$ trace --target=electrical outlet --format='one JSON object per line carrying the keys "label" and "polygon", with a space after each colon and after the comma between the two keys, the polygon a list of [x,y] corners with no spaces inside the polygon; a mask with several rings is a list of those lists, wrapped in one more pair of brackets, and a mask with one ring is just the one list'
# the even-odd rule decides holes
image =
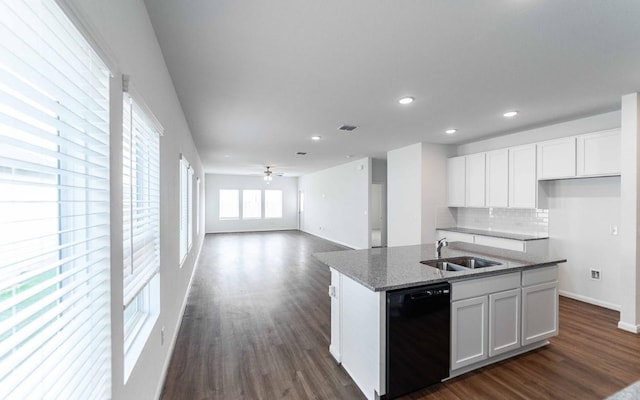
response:
{"label": "electrical outlet", "polygon": [[161,341],[161,345],[165,344],[164,343],[165,335],[165,328],[164,325],[161,329],[160,336]]}
{"label": "electrical outlet", "polygon": [[610,228],[610,234],[616,236],[618,235],[618,226],[614,225],[611,225]]}
{"label": "electrical outlet", "polygon": [[601,271],[597,269],[590,269],[590,275],[592,280],[600,280],[601,278]]}

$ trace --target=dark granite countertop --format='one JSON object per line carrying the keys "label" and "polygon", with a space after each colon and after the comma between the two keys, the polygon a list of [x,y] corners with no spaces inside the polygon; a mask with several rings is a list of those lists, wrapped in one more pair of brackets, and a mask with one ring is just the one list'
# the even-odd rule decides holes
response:
{"label": "dark granite countertop", "polygon": [[485,236],[515,240],[526,241],[548,239],[548,235],[529,235],[495,231],[466,228],[454,227],[447,227],[443,228],[436,228],[439,230],[453,232],[462,233]]}
{"label": "dark granite countertop", "polygon": [[461,271],[443,271],[420,263],[420,261],[434,259],[434,245],[421,245],[314,253],[315,257],[325,264],[359,283],[373,291],[383,291],[410,287],[446,281],[452,281],[484,276],[501,274],[509,272],[552,265],[559,263],[566,262],[566,259],[559,259],[546,256],[542,257],[509,250],[458,242],[453,242],[442,250],[442,258],[462,256],[474,256],[499,262],[497,266]]}

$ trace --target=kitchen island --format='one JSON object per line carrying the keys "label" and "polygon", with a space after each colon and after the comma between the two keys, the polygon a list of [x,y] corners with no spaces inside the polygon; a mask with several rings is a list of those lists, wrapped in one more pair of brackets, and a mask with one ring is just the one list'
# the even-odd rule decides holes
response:
{"label": "kitchen island", "polygon": [[434,259],[434,245],[424,245],[318,253],[314,255],[331,268],[331,343],[329,351],[351,376],[368,399],[384,398],[387,393],[387,294],[397,290],[444,282],[451,283],[451,304],[450,349],[449,378],[545,345],[550,337],[558,334],[558,319],[557,264],[566,260],[526,254],[519,252],[463,243],[452,243],[442,251],[442,258],[468,256],[495,261],[498,265],[475,269],[465,268],[458,271],[441,270],[419,262]]}

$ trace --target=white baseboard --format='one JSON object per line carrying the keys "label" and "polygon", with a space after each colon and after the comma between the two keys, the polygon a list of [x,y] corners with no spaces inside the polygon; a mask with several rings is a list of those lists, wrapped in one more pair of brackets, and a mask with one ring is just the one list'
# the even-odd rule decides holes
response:
{"label": "white baseboard", "polygon": [[609,309],[616,311],[620,311],[621,307],[620,305],[615,304],[595,299],[590,297],[577,294],[563,290],[559,290],[559,294],[562,296],[594,305]]}
{"label": "white baseboard", "polygon": [[352,249],[359,249],[359,248],[348,243],[344,242],[331,238],[321,235],[303,230],[300,231],[322,239],[336,243],[349,248]]}
{"label": "white baseboard", "polygon": [[619,320],[618,324],[618,328],[622,330],[623,330],[636,334],[640,333],[640,325],[636,325],[627,323]]}
{"label": "white baseboard", "polygon": [[336,361],[340,364],[341,362],[341,357],[339,353],[334,348],[334,346],[330,345],[329,350],[330,353]]}
{"label": "white baseboard", "polygon": [[204,238],[201,242],[199,251],[194,263],[194,267],[190,279],[181,307],[178,318],[176,322],[175,333],[172,339],[163,365],[161,377],[160,377],[154,398],[159,400],[160,399],[170,364],[177,340],[188,299],[195,274],[199,264],[199,260],[204,244]]}
{"label": "white baseboard", "polygon": [[205,234],[212,234],[235,233],[244,233],[265,232],[288,231],[294,231],[299,229],[296,227],[282,227],[278,228],[274,228],[252,229],[243,229],[231,230],[209,231],[205,232]]}

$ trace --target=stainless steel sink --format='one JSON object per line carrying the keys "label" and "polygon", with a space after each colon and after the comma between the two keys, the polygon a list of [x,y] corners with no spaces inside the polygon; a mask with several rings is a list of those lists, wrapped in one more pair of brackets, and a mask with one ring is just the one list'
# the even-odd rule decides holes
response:
{"label": "stainless steel sink", "polygon": [[469,269],[474,269],[488,267],[498,265],[502,265],[498,262],[470,256],[462,256],[460,257],[456,257],[432,260],[421,261],[421,263],[441,270],[450,271],[463,271]]}
{"label": "stainless steel sink", "polygon": [[421,263],[441,270],[448,271],[463,271],[467,269],[465,267],[458,265],[442,260],[429,260],[425,261],[421,261]]}
{"label": "stainless steel sink", "polygon": [[463,257],[458,257],[443,259],[443,261],[454,264],[462,266],[466,268],[472,269],[489,267],[491,266],[500,265],[501,263],[495,261],[483,259],[482,258],[467,256],[461,256]]}

